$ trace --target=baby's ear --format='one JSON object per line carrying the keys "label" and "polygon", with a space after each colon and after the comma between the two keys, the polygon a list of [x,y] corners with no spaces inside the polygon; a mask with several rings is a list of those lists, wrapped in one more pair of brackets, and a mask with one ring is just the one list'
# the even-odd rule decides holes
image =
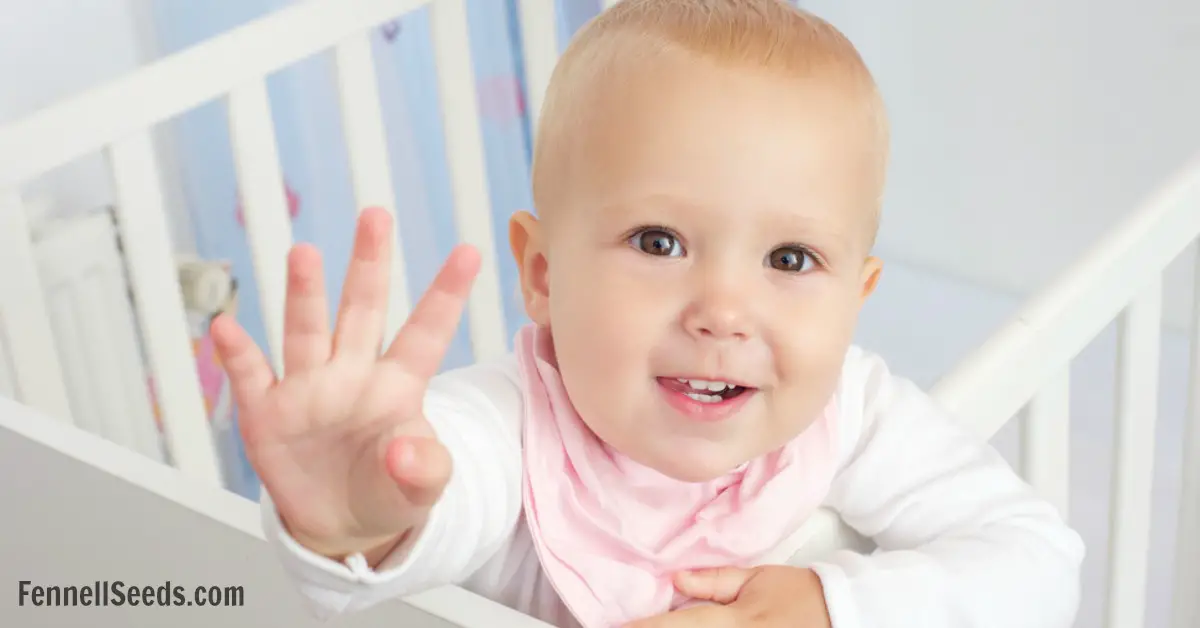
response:
{"label": "baby's ear", "polygon": [[542,225],[530,212],[520,211],[513,215],[509,222],[509,238],[511,250],[519,273],[520,287],[526,313],[533,322],[542,326],[549,326],[549,300],[548,264],[544,249]]}
{"label": "baby's ear", "polygon": [[860,301],[864,302],[874,291],[877,286],[880,275],[882,271],[883,261],[876,257],[872,256],[866,259],[862,268],[861,279],[862,288]]}

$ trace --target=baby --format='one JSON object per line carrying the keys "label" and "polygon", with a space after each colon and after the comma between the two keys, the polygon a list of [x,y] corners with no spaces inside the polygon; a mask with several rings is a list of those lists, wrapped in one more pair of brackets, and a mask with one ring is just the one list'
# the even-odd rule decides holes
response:
{"label": "baby", "polygon": [[[888,149],[887,123],[876,85],[852,45],[830,25],[779,0],[624,0],[583,27],[556,67],[537,131],[532,185],[538,214],[515,214],[508,232],[530,325],[519,332],[509,357],[437,374],[481,260],[469,246],[456,249],[394,340],[383,345],[392,225],[381,209],[362,212],[336,323],[330,331],[319,253],[302,244],[290,254],[282,380],[233,318],[217,318],[212,329],[236,392],[246,451],[264,486],[265,530],[299,589],[326,616],[453,583],[557,626],[735,626],[917,628],[1049,628],[1070,626],[1077,606],[1082,540],[995,453],[911,383],[891,374],[879,358],[851,344],[858,312],[879,278],[880,262],[872,256]],[[797,530],[817,509],[830,509],[880,548],[866,556],[846,550],[793,566]]]}

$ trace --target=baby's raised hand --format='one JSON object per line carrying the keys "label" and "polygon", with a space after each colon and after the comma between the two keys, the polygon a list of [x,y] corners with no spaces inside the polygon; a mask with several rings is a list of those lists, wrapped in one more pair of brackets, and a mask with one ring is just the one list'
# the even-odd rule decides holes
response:
{"label": "baby's raised hand", "polygon": [[213,321],[212,334],[239,408],[240,428],[248,457],[292,537],[313,551],[331,557],[388,549],[409,530],[421,525],[451,476],[451,459],[421,412],[427,384],[436,371],[455,332],[480,260],[476,251],[462,246],[453,252],[386,352],[380,355],[386,318],[393,236],[389,214],[372,208],[361,213],[334,330],[330,333],[320,254],[312,246],[297,245],[289,255],[283,355],[284,377],[277,379],[266,357],[234,319],[224,314]]}

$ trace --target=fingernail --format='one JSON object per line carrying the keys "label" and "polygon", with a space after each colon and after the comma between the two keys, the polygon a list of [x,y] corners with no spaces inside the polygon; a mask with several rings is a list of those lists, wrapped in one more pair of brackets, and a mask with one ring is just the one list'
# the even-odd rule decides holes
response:
{"label": "fingernail", "polygon": [[405,441],[401,444],[399,462],[402,470],[411,470],[417,468],[417,456],[416,449],[413,443]]}

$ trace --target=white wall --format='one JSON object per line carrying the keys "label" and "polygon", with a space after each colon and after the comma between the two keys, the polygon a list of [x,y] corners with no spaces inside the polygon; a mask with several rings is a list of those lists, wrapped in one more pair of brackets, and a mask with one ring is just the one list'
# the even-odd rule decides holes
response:
{"label": "white wall", "polygon": [[[76,0],[0,0],[0,124],[11,122],[44,107],[124,75],[157,56],[148,17],[148,0],[106,0],[102,2],[80,2]],[[35,227],[41,220],[94,209],[112,203],[114,197],[105,163],[100,155],[91,155],[61,168],[26,187],[25,198]],[[169,222],[176,245],[186,252],[194,249],[178,183],[170,153],[169,138],[162,134],[157,139],[164,162],[164,191],[168,202]]]}
{"label": "white wall", "polygon": [[0,92],[0,120],[7,120],[30,112],[82,89],[95,86],[137,66],[142,60],[138,37],[127,0],[81,3],[74,0],[40,0],[35,3],[18,0],[0,0],[0,58],[5,60],[0,66],[0,83],[5,86]]}
{"label": "white wall", "polygon": [[[1200,46],[1200,3],[1189,0],[1007,0],[1000,2],[961,2],[953,0],[800,0],[801,5],[829,19],[855,41],[883,87],[895,128],[894,164],[878,249],[890,257],[1021,295],[1045,283],[1200,147]],[[1188,278],[1174,272],[1167,291],[1171,322],[1180,323],[1191,292]]]}

